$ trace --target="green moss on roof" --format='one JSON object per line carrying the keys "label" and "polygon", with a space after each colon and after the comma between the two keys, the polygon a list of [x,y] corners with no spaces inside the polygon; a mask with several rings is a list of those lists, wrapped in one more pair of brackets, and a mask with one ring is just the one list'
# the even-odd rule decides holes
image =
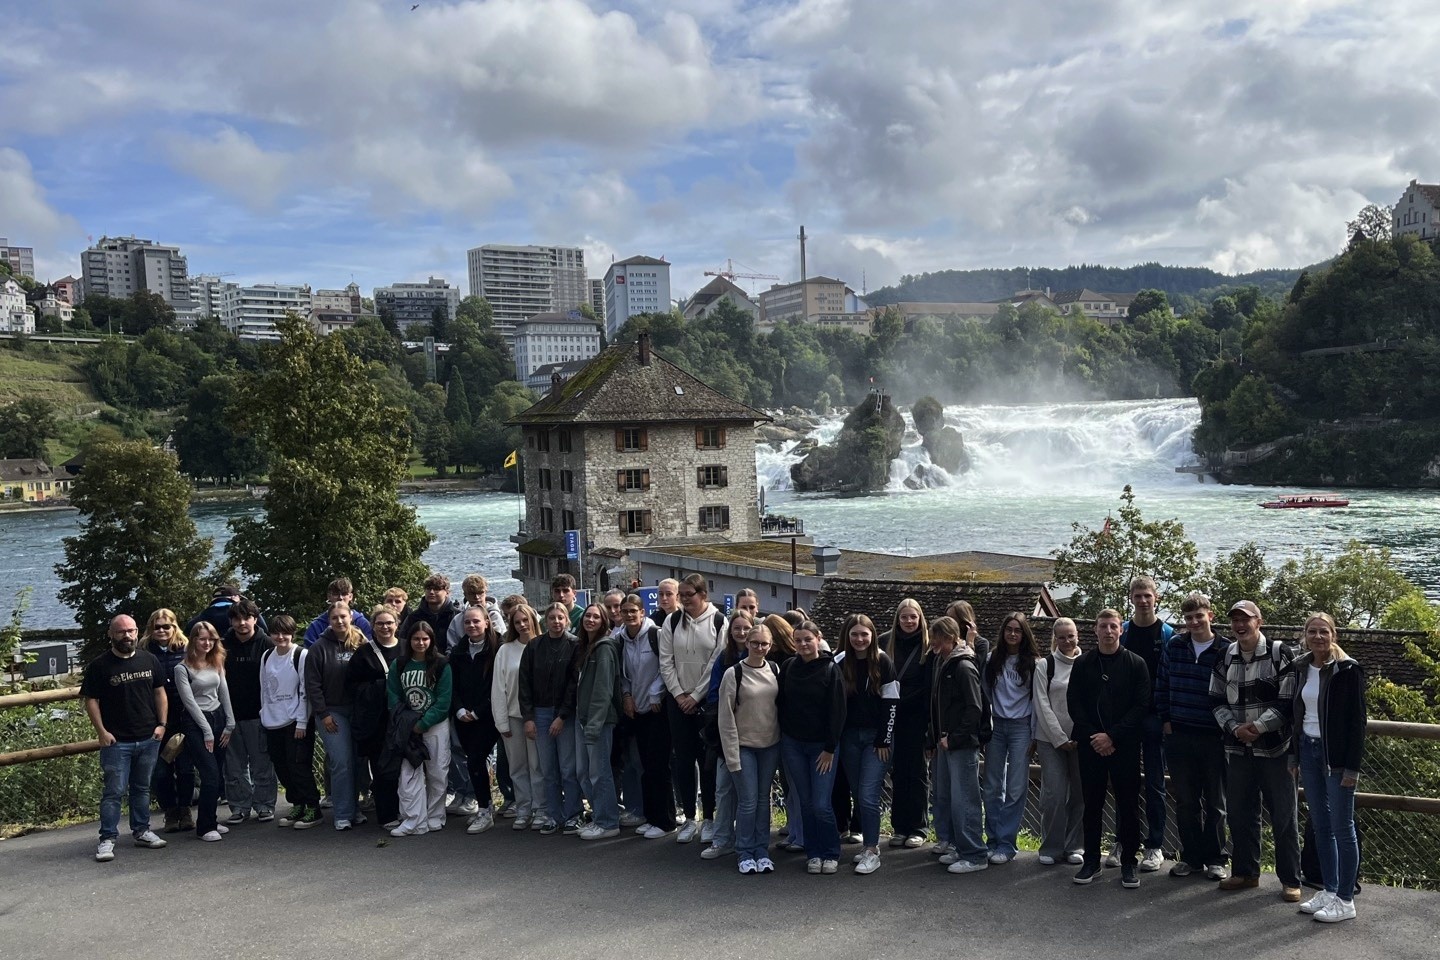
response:
{"label": "green moss on roof", "polygon": [[537,538],[518,545],[516,549],[518,553],[527,555],[545,557],[559,557],[563,552],[557,544],[542,538]]}

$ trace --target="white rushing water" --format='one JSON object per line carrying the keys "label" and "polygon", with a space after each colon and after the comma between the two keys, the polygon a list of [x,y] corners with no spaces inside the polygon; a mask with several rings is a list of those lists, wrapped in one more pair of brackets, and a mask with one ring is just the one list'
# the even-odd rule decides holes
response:
{"label": "white rushing water", "polygon": [[[933,485],[974,491],[1054,490],[1057,475],[1064,475],[1066,487],[1079,482],[1096,489],[1110,490],[1140,480],[1161,484],[1195,484],[1193,477],[1175,473],[1175,468],[1193,460],[1189,439],[1199,419],[1199,405],[1192,399],[1127,402],[957,406],[945,407],[945,422],[961,431],[972,462],[969,470],[955,477],[931,464],[908,411],[901,411],[908,427],[900,457],[891,462],[889,492],[910,492],[903,482],[920,466],[927,466]],[[790,467],[803,459],[796,451],[800,442],[791,440],[778,449],[764,443],[757,448],[757,481],[770,492],[791,490]],[[843,413],[824,418],[810,436],[822,443],[832,443],[841,428]]]}

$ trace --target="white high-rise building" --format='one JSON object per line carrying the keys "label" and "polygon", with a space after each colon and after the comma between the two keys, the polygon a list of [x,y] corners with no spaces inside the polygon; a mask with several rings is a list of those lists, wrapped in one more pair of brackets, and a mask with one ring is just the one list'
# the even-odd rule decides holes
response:
{"label": "white high-rise building", "polygon": [[34,250],[30,247],[10,246],[8,238],[0,237],[0,257],[10,268],[12,274],[16,276],[25,276],[33,278],[35,273],[34,256]]}
{"label": "white high-rise building", "polygon": [[224,296],[226,288],[236,284],[229,284],[219,276],[202,274],[189,277],[189,283],[192,308],[196,320],[208,317],[222,318],[224,309]]}
{"label": "white high-rise building", "polygon": [[590,289],[584,261],[584,251],[577,247],[489,244],[469,250],[467,255],[470,295],[484,297],[493,308],[495,330],[507,339],[513,338],[515,324],[542,313],[567,313],[590,301]]}
{"label": "white high-rise building", "polygon": [[630,317],[642,313],[668,312],[671,305],[670,280],[670,265],[664,260],[646,256],[634,256],[611,264],[603,281],[605,297],[605,328],[607,337],[612,338]]}
{"label": "white high-rise building", "polygon": [[311,310],[311,288],[305,285],[265,284],[246,286],[231,283],[225,285],[221,318],[223,325],[242,339],[279,340],[279,333],[274,325],[289,311],[308,320]]}
{"label": "white high-rise building", "polygon": [[363,299],[358,285],[353,281],[342,289],[316,289],[312,295],[311,307],[313,313],[342,314],[360,315],[363,311]]}
{"label": "white high-rise building", "polygon": [[547,313],[534,316],[515,325],[513,348],[517,379],[522,382],[535,370],[543,365],[592,358],[600,352],[601,328],[595,323],[583,318],[577,311],[566,314]]}
{"label": "white high-rise building", "polygon": [[85,251],[81,259],[82,292],[85,296],[100,295],[116,298],[128,298],[142,290],[160,295],[176,312],[178,318],[193,320],[195,315],[189,282],[187,261],[177,248],[133,237],[103,238]]}
{"label": "white high-rise building", "polygon": [[601,324],[602,328],[606,327],[606,314],[605,287],[603,278],[592,278],[588,280],[590,292],[589,302],[597,320]]}

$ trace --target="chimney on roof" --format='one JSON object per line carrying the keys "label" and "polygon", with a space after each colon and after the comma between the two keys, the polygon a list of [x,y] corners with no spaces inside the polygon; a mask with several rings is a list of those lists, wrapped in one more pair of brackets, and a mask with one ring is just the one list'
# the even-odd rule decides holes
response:
{"label": "chimney on roof", "polygon": [[647,330],[640,333],[637,341],[638,351],[638,359],[641,366],[649,366],[651,361],[651,355],[650,336]]}
{"label": "chimney on roof", "polygon": [[563,383],[564,379],[558,367],[552,371],[551,378],[551,392],[553,393],[558,391]]}
{"label": "chimney on roof", "polygon": [[815,563],[815,576],[828,576],[837,574],[841,552],[838,547],[831,545],[816,545],[811,552]]}

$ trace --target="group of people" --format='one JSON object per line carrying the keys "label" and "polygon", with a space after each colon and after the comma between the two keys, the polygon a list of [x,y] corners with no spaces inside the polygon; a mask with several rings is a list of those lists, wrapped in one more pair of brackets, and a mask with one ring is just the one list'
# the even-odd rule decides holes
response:
{"label": "group of people", "polygon": [[[123,795],[129,794],[131,836],[140,848],[166,845],[150,824],[151,784],[168,832],[190,831],[212,843],[249,819],[304,830],[322,823],[326,806],[339,832],[366,824],[362,795],[382,828],[398,839],[442,829],[455,814],[477,835],[508,819],[513,830],[603,840],[630,828],[642,838],[700,842],[702,859],[733,857],[740,874],[772,873],[772,794],[780,784],[787,821],[778,849],[803,854],[807,873],[835,874],[844,842],[858,843],[852,870],[867,875],[881,867],[881,798],[890,783],[891,848],[928,848],[952,874],[973,873],[1016,859],[1033,756],[1040,764],[1040,865],[1074,864],[1079,885],[1116,866],[1125,889],[1164,864],[1166,769],[1181,843],[1170,876],[1205,876],[1227,892],[1259,886],[1262,806],[1270,816],[1282,899],[1299,904],[1301,883],[1296,781],[1304,786],[1324,887],[1298,909],[1325,923],[1353,918],[1358,856],[1353,810],[1365,731],[1364,674],[1339,646],[1335,621],[1323,613],[1308,618],[1299,651],[1264,636],[1259,608],[1245,600],[1228,610],[1230,637],[1218,635],[1206,596],[1184,598],[1179,631],[1157,618],[1157,586],[1145,576],[1130,584],[1131,618],[1109,608],[1096,615],[1093,648],[1083,652],[1074,620],[1057,619],[1045,655],[1024,612],[1004,616],[993,642],[983,637],[972,606],[960,599],[932,621],[913,598],[901,601],[883,632],[867,614],[851,614],[832,640],[802,610],[762,616],[755,591],[742,590],[730,612],[716,609],[699,574],[659,583],[657,610],[619,589],[582,608],[569,575],[556,577],[543,611],[518,594],[495,603],[482,576],[465,577],[462,603],[449,600],[450,581],[436,574],[416,606],[397,588],[367,613],[355,609],[348,580],[330,583],[326,608],[303,629],[289,614],[269,618],[230,584],[183,628],[172,610],[155,610],[142,632],[128,615],[113,618],[108,650],[87,666],[81,694],[100,738],[104,786],[97,860],[113,860]],[[1108,795],[1113,796],[1117,838],[1107,856],[1101,823]],[[312,771],[315,736],[324,746],[324,794]],[[280,785],[290,808],[276,820]],[[222,789],[230,817],[216,816]]]}

